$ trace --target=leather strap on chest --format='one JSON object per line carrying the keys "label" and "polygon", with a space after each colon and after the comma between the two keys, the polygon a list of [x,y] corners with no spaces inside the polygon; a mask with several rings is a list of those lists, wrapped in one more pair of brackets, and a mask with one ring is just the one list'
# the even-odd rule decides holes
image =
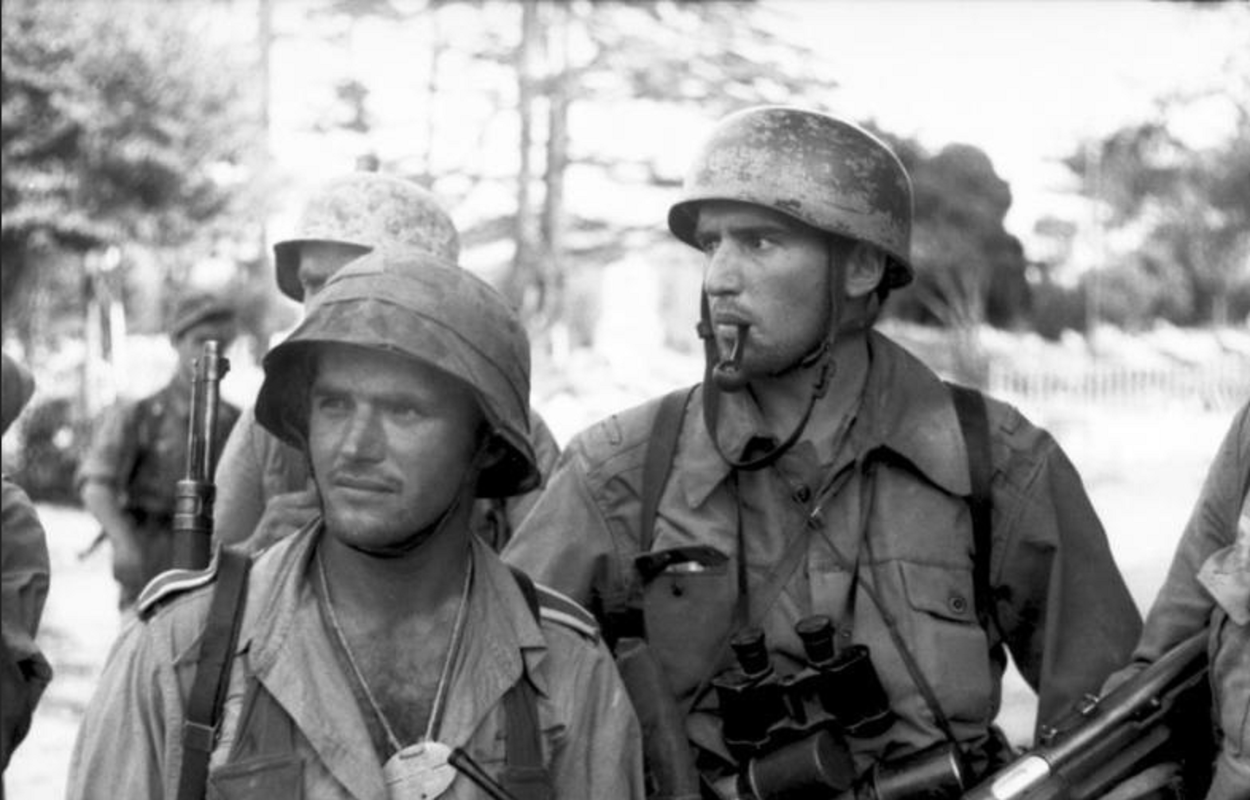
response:
{"label": "leather strap on chest", "polygon": [[[543,760],[540,723],[537,710],[536,691],[525,674],[503,696],[506,731],[505,766],[501,776],[502,786],[517,800],[549,800],[553,795],[553,788]],[[512,573],[536,622],[540,620],[539,596],[532,580],[522,571],[512,568]]]}
{"label": "leather strap on chest", "polygon": [[218,575],[214,588],[208,617],[202,638],[182,731],[183,759],[178,785],[177,800],[199,800],[205,796],[209,759],[215,743],[246,599],[247,579],[251,564],[249,557],[224,547],[217,550]]}
{"label": "leather strap on chest", "polygon": [[[661,398],[652,426],[644,457],[640,503],[638,554],[650,552],[654,543],[654,530],[660,500],[670,475],[679,440],[686,409],[698,385],[673,391]],[[607,643],[614,651],[616,642],[623,638],[646,639],[645,623],[642,611],[642,585],[635,575],[627,596],[620,603],[602,609],[602,632]]]}
{"label": "leather strap on chest", "polygon": [[967,501],[971,516],[973,539],[973,567],[974,597],[977,616],[982,628],[989,632],[996,619],[993,594],[990,582],[992,531],[992,510],[991,487],[993,468],[988,417],[984,395],[977,390],[947,382],[950,390],[967,452],[970,487],[970,494]]}

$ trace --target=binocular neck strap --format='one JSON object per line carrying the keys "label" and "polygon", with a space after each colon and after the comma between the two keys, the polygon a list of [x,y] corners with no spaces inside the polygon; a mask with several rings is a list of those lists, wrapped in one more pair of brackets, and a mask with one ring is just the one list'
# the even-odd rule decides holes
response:
{"label": "binocular neck strap", "polygon": [[863,474],[860,508],[860,530],[861,540],[868,553],[869,570],[872,574],[872,580],[859,580],[858,563],[852,563],[838,548],[823,526],[818,529],[840,567],[855,576],[855,586],[862,588],[878,612],[886,626],[888,634],[913,682],[933,716],[935,723],[947,740],[959,750],[959,744],[948,717],[942,708],[936,693],[920,668],[915,656],[903,638],[896,620],[873,585],[879,580],[872,550],[871,538],[868,534],[868,523],[875,500],[874,477],[876,466],[873,452],[868,452],[856,466]]}

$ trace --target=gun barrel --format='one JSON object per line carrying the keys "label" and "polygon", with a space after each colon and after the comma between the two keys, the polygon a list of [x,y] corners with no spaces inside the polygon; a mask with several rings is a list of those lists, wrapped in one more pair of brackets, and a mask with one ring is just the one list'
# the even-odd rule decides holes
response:
{"label": "gun barrel", "polygon": [[[1064,725],[1051,741],[1035,748],[992,775],[964,796],[964,800],[1039,800],[1055,796],[1082,782],[1114,760],[1130,772],[1137,763],[1115,757],[1141,741],[1157,736],[1158,724],[1167,716],[1178,697],[1202,680],[1205,668],[1206,632],[1201,632],[1178,644],[1134,677],[1081,710],[1072,725]],[[1142,750],[1143,757],[1157,749],[1157,744]]]}
{"label": "gun barrel", "polygon": [[202,569],[210,562],[213,522],[212,512],[215,490],[213,479],[217,454],[214,447],[220,397],[220,380],[228,371],[230,362],[219,354],[219,343],[213,339],[205,343],[202,355],[196,359],[192,387],[185,477],[176,484],[173,524],[173,559],[175,568]]}

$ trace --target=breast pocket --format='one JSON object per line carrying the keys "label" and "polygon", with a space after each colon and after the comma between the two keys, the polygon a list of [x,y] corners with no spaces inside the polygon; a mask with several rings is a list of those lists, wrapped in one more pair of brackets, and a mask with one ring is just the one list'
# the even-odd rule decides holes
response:
{"label": "breast pocket", "polygon": [[971,570],[899,561],[905,594],[911,610],[908,638],[922,672],[936,693],[944,711],[953,719],[981,723],[991,717],[995,687],[991,671],[987,637],[977,619],[972,588]]}
{"label": "breast pocket", "polygon": [[211,771],[208,780],[207,800],[272,800],[292,798],[296,800],[303,797],[303,762],[296,754],[261,757],[226,764]]}
{"label": "breast pocket", "polygon": [[678,698],[685,701],[713,671],[730,628],[736,595],[736,587],[729,557],[718,550],[703,545],[654,551],[639,556],[635,564],[644,583],[643,602],[647,638]]}

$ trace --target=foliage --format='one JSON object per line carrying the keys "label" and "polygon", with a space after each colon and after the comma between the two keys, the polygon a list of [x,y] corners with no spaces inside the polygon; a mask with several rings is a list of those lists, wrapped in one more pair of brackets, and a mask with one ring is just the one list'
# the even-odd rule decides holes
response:
{"label": "foliage", "polygon": [[3,4],[1,149],[3,154],[1,257],[4,263],[3,298],[5,316],[22,311],[21,296],[45,280],[61,290],[81,284],[81,255],[116,245],[124,249],[138,247],[167,252],[199,242],[202,252],[223,237],[237,236],[240,209],[236,207],[258,140],[247,83],[232,54],[210,48],[182,16],[165,13],[159,4],[43,3],[15,1]]}
{"label": "foliage", "polygon": [[[1094,200],[1104,205],[1109,230],[1129,232],[1141,243],[1128,252],[1111,250],[1112,263],[1106,264],[1108,291],[1099,293],[1099,316],[1112,322],[1135,321],[1157,315],[1177,324],[1226,324],[1235,318],[1231,301],[1250,287],[1250,54],[1243,52],[1230,59],[1218,85],[1207,91],[1161,98],[1156,118],[1130,125],[1082,148],[1065,162],[1083,181]],[[1220,111],[1231,121],[1228,137],[1215,143],[1193,144],[1178,132],[1174,121],[1188,113],[1211,113]],[[1250,31],[1250,13],[1240,18]]]}
{"label": "foliage", "polygon": [[915,201],[912,253],[916,271],[915,284],[890,301],[892,313],[904,319],[967,329],[986,321],[1003,328],[1022,319],[1028,310],[1028,288],[1025,279],[1025,260],[1020,242],[1006,231],[1003,223],[1012,201],[1009,184],[998,175],[989,157],[981,150],[968,144],[950,144],[931,156],[916,142],[877,131],[893,148],[912,176]]}
{"label": "foliage", "polygon": [[1064,286],[1049,280],[1044,280],[1031,288],[1031,324],[1034,331],[1047,340],[1058,341],[1066,330],[1080,331],[1085,329],[1086,297],[1087,287],[1080,285],[1073,287]]}
{"label": "foliage", "polygon": [[[680,179],[662,153],[639,154],[616,137],[579,137],[576,122],[595,114],[649,115],[661,125],[673,115],[714,119],[734,109],[767,101],[800,103],[828,92],[837,84],[821,72],[816,55],[783,40],[773,29],[770,12],[754,3],[622,2],[521,2],[512,5],[371,0],[332,0],[309,10],[353,20],[382,19],[397,25],[419,20],[421,31],[455,29],[455,37],[433,42],[433,70],[478,70],[483,76],[480,90],[490,111],[480,130],[515,130],[516,168],[500,175],[475,162],[441,166],[427,154],[422,160],[431,172],[417,177],[447,196],[508,192],[512,207],[473,221],[461,234],[467,246],[507,242],[516,245],[510,268],[500,283],[538,332],[569,318],[566,296],[577,265],[607,263],[623,254],[625,240],[632,249],[666,237],[656,225],[623,223],[577,203],[577,214],[565,202],[571,183],[628,189],[640,187],[672,188]],[[337,125],[348,130],[371,118],[368,96],[355,90],[356,77],[348,75],[339,83]],[[427,100],[435,103],[434,77]]]}
{"label": "foliage", "polygon": [[36,501],[76,505],[79,501],[74,484],[81,454],[85,449],[90,427],[89,421],[83,419],[71,399],[64,397],[54,397],[35,404],[27,411],[21,425],[21,445],[14,454],[15,464],[6,464],[6,471]]}

